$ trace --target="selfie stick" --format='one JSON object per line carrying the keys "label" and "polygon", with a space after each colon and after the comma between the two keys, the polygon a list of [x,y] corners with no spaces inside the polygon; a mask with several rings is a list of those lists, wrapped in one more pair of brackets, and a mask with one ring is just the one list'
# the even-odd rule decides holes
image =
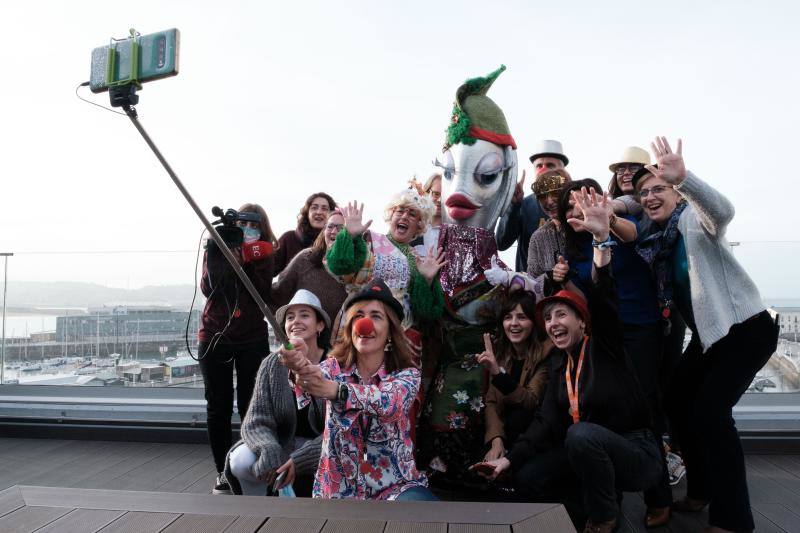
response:
{"label": "selfie stick", "polygon": [[138,97],[135,93],[138,83],[133,82],[119,86],[109,88],[112,106],[122,108],[146,142],[201,221],[253,299],[257,304],[272,329],[279,343],[290,345],[285,334],[277,322],[275,317],[257,291],[255,287],[215,228],[205,216],[190,194],[152,140],[139,121],[137,112],[131,105],[138,103]]}

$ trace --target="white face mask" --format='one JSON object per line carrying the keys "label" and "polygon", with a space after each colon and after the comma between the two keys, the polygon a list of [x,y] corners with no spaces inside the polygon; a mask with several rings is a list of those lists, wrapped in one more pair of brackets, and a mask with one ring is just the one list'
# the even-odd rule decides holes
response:
{"label": "white face mask", "polygon": [[261,233],[259,229],[248,227],[241,227],[244,235],[244,243],[251,243],[259,240],[261,236]]}
{"label": "white face mask", "polygon": [[504,148],[493,143],[478,139],[473,145],[455,144],[438,160],[443,172],[441,201],[443,221],[453,224],[484,228],[493,230],[497,221],[509,206],[516,182],[517,172],[516,151],[508,147]]}

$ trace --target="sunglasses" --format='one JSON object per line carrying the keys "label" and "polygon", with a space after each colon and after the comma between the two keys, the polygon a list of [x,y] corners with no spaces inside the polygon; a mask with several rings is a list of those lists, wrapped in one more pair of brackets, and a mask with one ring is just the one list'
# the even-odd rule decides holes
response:
{"label": "sunglasses", "polygon": [[619,176],[623,175],[627,172],[634,174],[644,166],[640,164],[629,164],[627,165],[618,165],[615,169],[615,173]]}

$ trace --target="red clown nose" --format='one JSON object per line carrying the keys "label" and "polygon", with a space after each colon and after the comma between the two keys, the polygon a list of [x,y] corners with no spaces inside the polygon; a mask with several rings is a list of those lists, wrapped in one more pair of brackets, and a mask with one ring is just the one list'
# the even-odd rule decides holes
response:
{"label": "red clown nose", "polygon": [[358,336],[368,336],[374,333],[375,330],[373,321],[368,317],[363,317],[354,322],[354,330]]}

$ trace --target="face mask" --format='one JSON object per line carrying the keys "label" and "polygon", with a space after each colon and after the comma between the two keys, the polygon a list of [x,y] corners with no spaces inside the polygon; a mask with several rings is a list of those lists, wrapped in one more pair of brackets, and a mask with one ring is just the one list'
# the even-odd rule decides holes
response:
{"label": "face mask", "polygon": [[251,243],[256,241],[260,239],[261,233],[259,229],[248,227],[241,227],[244,235],[244,243]]}

